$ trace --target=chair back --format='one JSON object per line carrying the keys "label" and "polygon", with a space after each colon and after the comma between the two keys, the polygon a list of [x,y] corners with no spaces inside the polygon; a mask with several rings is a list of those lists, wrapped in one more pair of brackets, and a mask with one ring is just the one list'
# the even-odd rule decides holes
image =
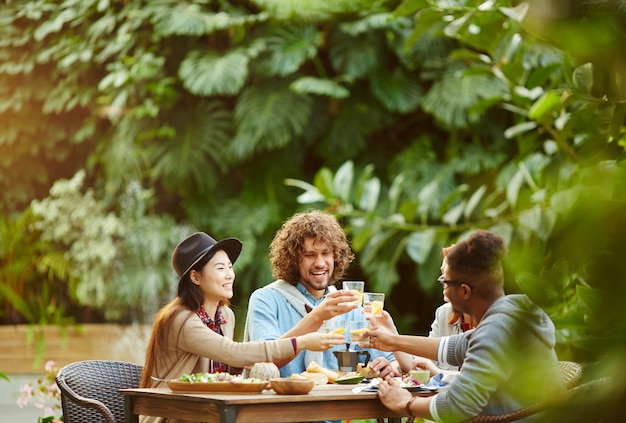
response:
{"label": "chair back", "polygon": [[559,365],[562,373],[565,384],[566,389],[569,390],[576,387],[580,384],[583,374],[583,368],[581,364],[576,362],[568,361],[559,361]]}
{"label": "chair back", "polygon": [[120,361],[102,360],[87,360],[71,363],[61,368],[56,377],[56,381],[61,393],[61,399],[64,419],[64,423],[97,423],[101,422],[112,423],[124,423],[124,396],[117,391],[121,389],[139,387],[143,366],[137,364]]}

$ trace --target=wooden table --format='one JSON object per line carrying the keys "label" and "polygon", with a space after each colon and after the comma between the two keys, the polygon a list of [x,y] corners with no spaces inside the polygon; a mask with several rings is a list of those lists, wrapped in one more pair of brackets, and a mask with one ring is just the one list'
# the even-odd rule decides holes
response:
{"label": "wooden table", "polygon": [[310,393],[303,395],[279,395],[271,390],[253,394],[178,393],[174,393],[168,388],[151,388],[125,389],[120,391],[125,397],[125,423],[138,423],[138,415],[146,415],[190,420],[199,422],[232,423],[249,422],[253,423],[264,422],[292,422],[353,419],[388,418],[392,421],[400,422],[402,416],[391,411],[384,406],[377,397],[376,393],[362,392],[355,394],[351,392],[354,385],[328,385],[315,387]]}

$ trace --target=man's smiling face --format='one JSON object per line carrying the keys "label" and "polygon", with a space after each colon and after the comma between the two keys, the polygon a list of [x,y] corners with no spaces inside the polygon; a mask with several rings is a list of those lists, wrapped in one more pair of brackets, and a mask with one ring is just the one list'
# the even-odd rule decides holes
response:
{"label": "man's smiling face", "polygon": [[324,293],[328,285],[334,270],[334,255],[332,250],[327,246],[325,242],[311,238],[305,238],[302,253],[299,264],[299,269],[300,281],[315,298],[320,298]]}

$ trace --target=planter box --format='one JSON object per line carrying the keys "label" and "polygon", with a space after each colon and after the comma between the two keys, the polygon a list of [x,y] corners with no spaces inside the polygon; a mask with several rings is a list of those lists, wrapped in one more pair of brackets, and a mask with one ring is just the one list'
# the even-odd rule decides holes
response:
{"label": "planter box", "polygon": [[44,338],[44,351],[38,356],[36,343],[27,344],[30,327],[26,325],[8,325],[0,326],[0,371],[9,374],[39,374],[43,372],[44,363],[49,360],[53,360],[60,366],[73,362],[90,359],[118,360],[144,364],[146,346],[150,336],[151,326],[145,325],[88,324],[68,327],[63,329],[57,326],[45,326],[41,328]]}

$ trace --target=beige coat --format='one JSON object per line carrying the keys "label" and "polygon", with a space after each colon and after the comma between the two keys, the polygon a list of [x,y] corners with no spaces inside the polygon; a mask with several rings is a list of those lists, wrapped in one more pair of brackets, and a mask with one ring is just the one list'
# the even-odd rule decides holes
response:
{"label": "beige coat", "polygon": [[[232,341],[235,324],[235,317],[233,311],[227,307],[222,307],[222,313],[226,321],[222,328],[224,336],[219,335],[208,328],[195,313],[188,311],[180,313],[174,319],[168,335],[168,347],[166,351],[161,351],[156,363],[154,376],[167,380],[179,378],[183,374],[188,374],[200,372],[208,372],[211,359],[223,362],[235,367],[250,366],[258,362],[272,362],[294,356],[294,350],[290,339],[241,343]],[[182,423],[183,421],[156,417],[140,416],[140,423]],[[153,387],[167,387],[167,383],[154,381]]]}

